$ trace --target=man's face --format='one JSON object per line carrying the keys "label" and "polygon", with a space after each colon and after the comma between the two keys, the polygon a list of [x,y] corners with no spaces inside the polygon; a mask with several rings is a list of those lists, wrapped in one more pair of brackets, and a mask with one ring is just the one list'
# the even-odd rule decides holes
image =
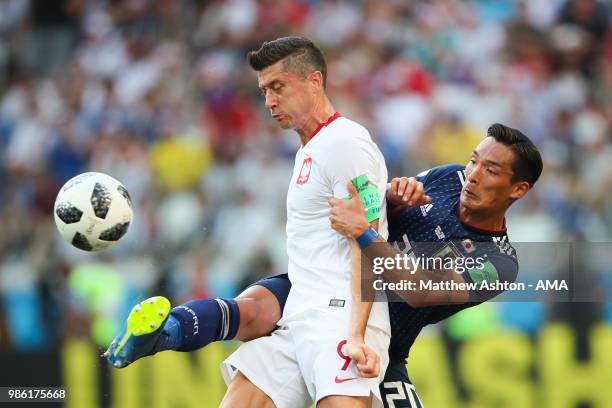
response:
{"label": "man's face", "polygon": [[283,129],[299,129],[303,127],[313,111],[315,96],[315,85],[312,81],[311,76],[303,79],[294,73],[284,70],[283,62],[282,60],[262,70],[257,72],[258,82],[259,87],[265,98],[265,106],[270,111],[272,118],[276,120]]}
{"label": "man's face", "polygon": [[466,182],[461,192],[460,199],[461,205],[470,210],[501,210],[507,208],[514,199],[521,198],[529,188],[528,183],[523,181],[512,182],[513,173],[512,164],[515,158],[514,152],[507,146],[498,142],[492,137],[487,137],[477,146],[465,168]]}

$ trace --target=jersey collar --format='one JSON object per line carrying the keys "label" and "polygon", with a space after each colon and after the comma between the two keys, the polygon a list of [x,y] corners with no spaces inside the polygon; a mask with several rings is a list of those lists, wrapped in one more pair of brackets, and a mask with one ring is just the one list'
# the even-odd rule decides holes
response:
{"label": "jersey collar", "polygon": [[476,232],[489,235],[496,235],[503,234],[507,233],[506,220],[504,216],[502,227],[501,229],[485,229],[473,226],[463,221],[460,215],[460,211],[459,210],[460,206],[460,202],[458,202],[456,208],[456,215],[461,224],[467,228]]}
{"label": "jersey collar", "polygon": [[341,116],[339,112],[336,112],[331,116],[324,122],[320,124],[319,125],[310,136],[307,141],[306,143],[308,143],[311,139],[315,137],[320,130],[324,127],[328,126],[330,124],[335,120]]}

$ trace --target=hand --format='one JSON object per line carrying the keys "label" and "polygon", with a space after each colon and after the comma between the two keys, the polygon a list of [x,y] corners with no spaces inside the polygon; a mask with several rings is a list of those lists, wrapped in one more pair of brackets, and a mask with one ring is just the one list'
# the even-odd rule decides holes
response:
{"label": "hand", "polygon": [[378,377],[380,370],[380,358],[376,352],[362,340],[349,339],[346,345],[346,349],[348,357],[355,361],[358,375],[364,378],[373,378]]}
{"label": "hand", "polygon": [[393,178],[391,181],[391,186],[387,193],[387,201],[396,206],[402,205],[415,206],[419,206],[431,203],[433,199],[424,193],[424,188],[422,183],[418,181],[413,177],[402,177],[400,178]]}
{"label": "hand", "polygon": [[365,215],[365,210],[360,197],[354,185],[349,180],[347,187],[350,196],[350,200],[343,200],[332,198],[328,201],[331,205],[330,220],[332,228],[341,234],[356,238],[362,235],[368,229],[370,225],[367,221]]}

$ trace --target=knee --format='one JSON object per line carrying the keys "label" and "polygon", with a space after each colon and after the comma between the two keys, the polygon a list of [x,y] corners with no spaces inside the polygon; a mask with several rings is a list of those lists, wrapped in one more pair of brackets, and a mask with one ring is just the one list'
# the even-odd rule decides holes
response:
{"label": "knee", "polygon": [[269,304],[264,300],[246,299],[245,303],[244,314],[242,308],[242,303],[240,304],[241,310],[241,321],[239,335],[239,339],[243,341],[247,341],[270,334],[276,327],[276,323],[280,318],[280,313],[275,305]]}
{"label": "knee", "polygon": [[275,406],[271,398],[247,379],[240,371],[231,382],[224,398],[219,408],[234,408],[238,407],[243,408],[247,407],[268,408],[274,408]]}
{"label": "knee", "polygon": [[237,339],[245,341],[267,335],[276,328],[276,324],[281,316],[280,306],[275,296],[268,290],[262,287],[255,286],[248,289],[244,292],[236,299],[239,305],[240,311],[240,328],[236,337]]}
{"label": "knee", "polygon": [[240,314],[241,324],[248,325],[254,324],[259,319],[263,309],[262,300],[254,298],[241,298],[239,300]]}

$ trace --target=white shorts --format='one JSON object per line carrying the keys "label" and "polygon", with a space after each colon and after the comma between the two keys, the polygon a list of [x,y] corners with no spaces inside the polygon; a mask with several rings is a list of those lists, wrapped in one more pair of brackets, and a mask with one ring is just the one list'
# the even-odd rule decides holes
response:
{"label": "white shorts", "polygon": [[289,321],[269,336],[253,340],[245,343],[222,363],[221,368],[225,383],[229,384],[237,372],[241,372],[255,385],[269,396],[278,408],[294,408],[307,407],[329,395],[362,396],[374,395],[372,407],[383,407],[378,387],[388,366],[388,350],[390,334],[380,329],[369,327],[366,331],[366,343],[379,354],[381,361],[380,374],[379,378],[365,379],[357,375],[355,363],[346,356],[345,344],[348,331],[348,321],[346,311],[329,311],[309,311],[307,319]]}

